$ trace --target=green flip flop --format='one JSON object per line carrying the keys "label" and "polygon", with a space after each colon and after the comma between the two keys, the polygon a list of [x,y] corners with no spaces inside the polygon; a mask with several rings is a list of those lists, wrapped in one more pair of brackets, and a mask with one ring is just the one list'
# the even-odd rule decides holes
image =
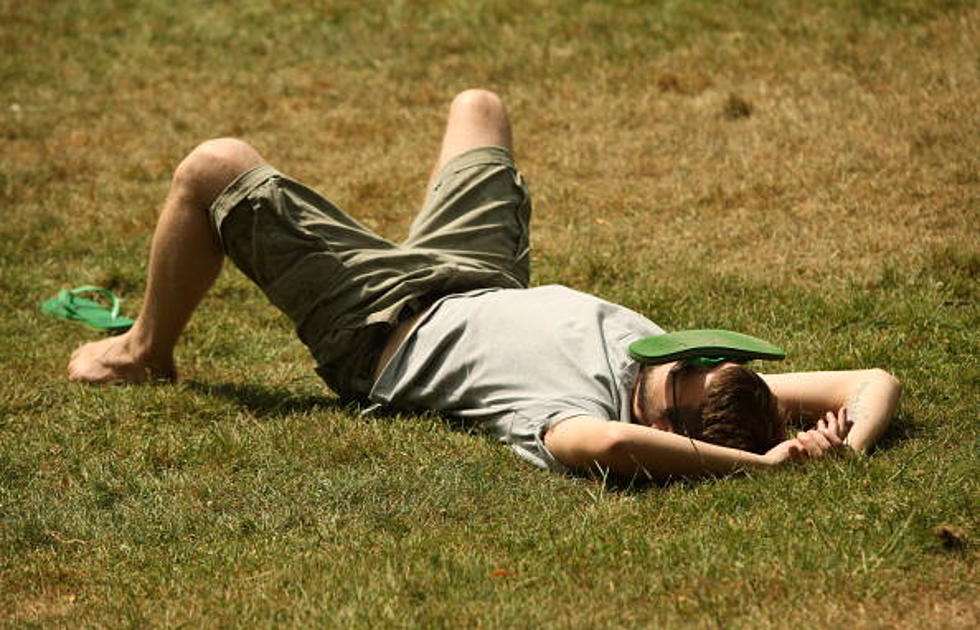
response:
{"label": "green flip flop", "polygon": [[[84,286],[69,290],[61,290],[56,296],[45,301],[41,305],[41,311],[71,321],[77,321],[99,329],[107,330],[119,333],[128,330],[133,324],[133,320],[119,314],[121,300],[111,291],[96,286]],[[107,307],[102,303],[79,296],[86,293],[95,293],[105,296],[110,302],[111,306]]]}
{"label": "green flip flop", "polygon": [[701,329],[680,331],[645,338],[631,343],[628,348],[630,355],[637,361],[643,364],[661,364],[680,360],[708,367],[727,361],[742,363],[755,359],[778,360],[785,358],[785,352],[780,348],[768,342],[745,334],[719,329]]}

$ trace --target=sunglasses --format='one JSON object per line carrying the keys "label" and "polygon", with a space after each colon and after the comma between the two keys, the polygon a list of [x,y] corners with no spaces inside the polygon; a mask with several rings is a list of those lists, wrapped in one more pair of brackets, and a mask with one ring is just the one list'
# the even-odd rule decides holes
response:
{"label": "sunglasses", "polygon": [[667,401],[666,415],[675,433],[691,438],[691,433],[685,420],[690,420],[690,426],[696,426],[700,419],[700,412],[695,412],[696,417],[683,418],[678,403],[678,379],[691,371],[699,369],[697,365],[682,361],[673,366],[669,371],[667,376],[669,397]]}

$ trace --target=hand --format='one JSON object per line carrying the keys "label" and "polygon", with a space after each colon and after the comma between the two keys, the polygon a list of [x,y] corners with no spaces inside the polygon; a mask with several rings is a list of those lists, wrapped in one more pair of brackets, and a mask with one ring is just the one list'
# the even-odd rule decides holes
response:
{"label": "hand", "polygon": [[[834,451],[834,448],[826,437],[820,434],[818,430],[814,429],[806,432],[799,432],[795,438],[787,440],[777,445],[765,453],[762,457],[765,465],[775,467],[791,462],[796,463],[804,463],[813,459],[819,459]],[[840,448],[844,448],[842,444]]]}
{"label": "hand", "polygon": [[796,439],[805,449],[807,459],[817,459],[843,451],[846,447],[845,440],[853,424],[847,417],[846,407],[841,407],[836,415],[831,412],[827,412],[824,419],[819,420],[815,429],[798,433]]}
{"label": "hand", "polygon": [[848,416],[846,407],[842,406],[839,410],[836,416],[831,412],[827,412],[824,419],[818,421],[816,429],[821,433],[836,447],[843,446],[850,431],[854,423]]}
{"label": "hand", "polygon": [[763,456],[763,460],[766,465],[774,467],[782,465],[789,462],[801,463],[807,460],[806,447],[797,438],[793,438],[780,443],[766,452]]}
{"label": "hand", "polygon": [[795,438],[782,442],[768,451],[763,457],[765,462],[771,466],[778,466],[790,462],[801,463],[814,459],[818,459],[841,451],[846,448],[845,440],[853,424],[847,417],[846,408],[842,407],[837,414],[828,411],[824,419],[818,421],[816,428],[808,431],[798,433]]}

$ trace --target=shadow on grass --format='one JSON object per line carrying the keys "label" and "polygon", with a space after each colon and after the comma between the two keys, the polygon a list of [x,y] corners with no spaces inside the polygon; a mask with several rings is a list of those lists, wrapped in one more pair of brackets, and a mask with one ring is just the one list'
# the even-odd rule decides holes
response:
{"label": "shadow on grass", "polygon": [[926,423],[919,421],[904,413],[900,412],[893,418],[892,422],[884,434],[871,449],[870,453],[888,450],[907,442],[925,438],[929,432],[929,428]]}
{"label": "shadow on grass", "polygon": [[624,495],[640,495],[651,491],[662,490],[679,486],[691,486],[706,483],[712,479],[709,477],[692,477],[688,478],[682,477],[671,477],[664,479],[653,479],[645,475],[625,476],[608,475],[604,476],[595,472],[591,472],[582,476],[593,481],[603,484],[606,491]]}
{"label": "shadow on grass", "polygon": [[[655,479],[648,475],[638,474],[630,476],[617,474],[597,467],[591,467],[587,470],[574,470],[566,473],[569,477],[588,481],[603,486],[605,491],[626,495],[640,495],[653,490],[663,489],[680,485],[693,485],[707,482],[711,478],[693,478],[673,477],[665,479]],[[474,439],[484,439],[491,442],[497,442],[494,438],[488,434],[481,431],[469,421],[449,416],[434,415],[447,430],[469,434]],[[514,465],[524,467],[529,466],[513,455]],[[383,411],[371,415],[382,415]]]}
{"label": "shadow on grass", "polygon": [[274,419],[284,417],[296,412],[321,411],[337,411],[348,410],[356,414],[357,407],[344,403],[337,397],[313,395],[298,396],[291,394],[288,390],[278,389],[256,384],[246,384],[228,383],[212,384],[195,381],[187,381],[183,384],[191,390],[202,395],[218,397],[234,402],[258,418]]}

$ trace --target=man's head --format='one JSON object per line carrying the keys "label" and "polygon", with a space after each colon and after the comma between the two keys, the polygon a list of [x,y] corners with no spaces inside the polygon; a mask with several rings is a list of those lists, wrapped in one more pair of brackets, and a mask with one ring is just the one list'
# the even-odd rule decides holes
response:
{"label": "man's head", "polygon": [[644,367],[634,391],[633,414],[639,423],[716,444],[759,453],[763,453],[783,440],[786,426],[775,397],[758,374],[740,365],[727,363],[711,368],[704,368],[679,362]]}

